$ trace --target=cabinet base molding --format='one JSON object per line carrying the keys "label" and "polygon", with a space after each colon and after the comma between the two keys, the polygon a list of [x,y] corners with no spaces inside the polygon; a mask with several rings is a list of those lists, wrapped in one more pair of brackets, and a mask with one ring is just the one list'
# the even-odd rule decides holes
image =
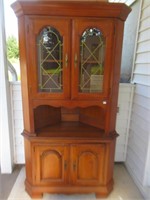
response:
{"label": "cabinet base molding", "polygon": [[25,184],[25,188],[27,192],[30,196],[30,197],[35,199],[38,198],[42,198],[42,197],[44,193],[57,194],[67,194],[65,195],[74,194],[86,194],[95,193],[96,197],[96,198],[107,197],[111,191],[112,191],[114,182],[113,179],[106,185],[98,186],[94,187],[90,186],[56,186],[32,186],[26,179]]}

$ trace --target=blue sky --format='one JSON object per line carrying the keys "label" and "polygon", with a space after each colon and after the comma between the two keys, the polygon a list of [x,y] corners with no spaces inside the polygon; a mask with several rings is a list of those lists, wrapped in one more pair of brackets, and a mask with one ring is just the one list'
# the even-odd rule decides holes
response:
{"label": "blue sky", "polygon": [[12,3],[16,0],[3,0],[4,4],[5,16],[5,23],[6,33],[6,37],[10,36],[8,35],[12,35],[16,36],[17,39],[18,35],[18,30],[17,19],[11,7],[10,8],[11,3]]}

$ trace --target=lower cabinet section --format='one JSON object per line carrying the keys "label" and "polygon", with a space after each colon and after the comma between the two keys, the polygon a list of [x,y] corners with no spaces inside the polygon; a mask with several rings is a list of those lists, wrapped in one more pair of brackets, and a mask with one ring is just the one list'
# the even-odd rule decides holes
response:
{"label": "lower cabinet section", "polygon": [[[27,171],[31,170],[30,174],[26,173],[26,189],[32,198],[36,198],[42,196],[43,193],[65,193],[63,194],[72,193],[90,193],[95,192],[98,197],[107,196],[113,187],[113,157],[114,153],[115,139],[111,141],[107,142],[93,143],[86,143],[64,142],[60,142],[52,143],[52,141],[40,142],[32,142],[25,138],[25,147],[28,148],[28,152],[30,152],[26,154],[26,165]],[[31,163],[29,159],[28,160],[30,153],[32,157]]]}
{"label": "lower cabinet section", "polygon": [[104,161],[105,145],[97,144],[87,145],[82,144],[78,145],[46,145],[48,146],[42,145],[34,145],[35,161],[35,181],[37,184],[48,185],[46,184],[53,185],[69,184],[80,185],[99,185],[103,183],[103,169]]}

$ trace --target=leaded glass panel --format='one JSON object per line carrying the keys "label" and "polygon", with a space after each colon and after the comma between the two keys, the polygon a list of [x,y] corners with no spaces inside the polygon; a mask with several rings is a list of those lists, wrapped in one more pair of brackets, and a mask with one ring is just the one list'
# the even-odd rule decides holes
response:
{"label": "leaded glass panel", "polygon": [[59,93],[63,91],[63,78],[62,80],[63,72],[62,52],[63,46],[63,40],[61,36],[58,31],[55,28],[48,26],[44,28],[43,28],[37,38],[38,60],[38,88],[40,92],[46,92]]}
{"label": "leaded glass panel", "polygon": [[101,93],[103,90],[103,86],[104,66],[105,46],[105,39],[102,33],[99,29],[95,28],[89,28],[84,31],[81,37],[80,44],[80,67],[79,72],[80,70],[79,81],[79,92],[84,93]]}

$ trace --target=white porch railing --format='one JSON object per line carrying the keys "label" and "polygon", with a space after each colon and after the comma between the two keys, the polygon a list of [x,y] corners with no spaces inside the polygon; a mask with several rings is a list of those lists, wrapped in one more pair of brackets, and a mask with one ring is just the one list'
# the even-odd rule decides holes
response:
{"label": "white porch railing", "polygon": [[9,60],[7,60],[8,66],[8,70],[11,74],[13,83],[14,82],[18,80],[18,79],[16,70]]}

